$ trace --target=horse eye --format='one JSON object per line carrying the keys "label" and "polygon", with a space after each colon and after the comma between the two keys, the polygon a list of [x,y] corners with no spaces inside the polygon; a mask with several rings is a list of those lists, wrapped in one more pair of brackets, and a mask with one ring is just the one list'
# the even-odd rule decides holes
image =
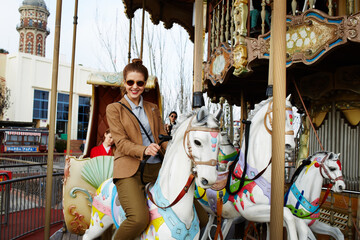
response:
{"label": "horse eye", "polygon": [[329,170],[331,171],[335,171],[337,169],[333,167],[330,167]]}
{"label": "horse eye", "polygon": [[200,146],[201,146],[201,142],[197,140],[194,140],[195,145]]}

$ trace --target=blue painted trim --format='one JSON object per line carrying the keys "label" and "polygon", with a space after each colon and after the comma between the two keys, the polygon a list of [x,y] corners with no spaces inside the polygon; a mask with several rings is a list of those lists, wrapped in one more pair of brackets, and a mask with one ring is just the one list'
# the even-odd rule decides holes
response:
{"label": "blue painted trim", "polygon": [[[197,233],[200,231],[199,220],[194,206],[193,205],[194,216],[193,220],[189,229],[187,229],[185,224],[181,221],[171,208],[162,209],[158,207],[158,212],[163,218],[166,224],[170,230],[173,238],[180,240],[194,239]],[[159,206],[166,206],[170,205],[169,201],[164,197],[158,184],[155,184],[151,190],[154,195],[154,199]]]}
{"label": "blue painted trim", "polygon": [[314,57],[314,58],[307,60],[307,62],[313,62],[314,61],[321,55],[326,51],[324,50],[322,50],[319,54]]}
{"label": "blue painted trim", "polygon": [[266,37],[264,37],[264,40],[266,40],[270,38],[271,34],[270,34]]}
{"label": "blue painted trim", "polygon": [[329,47],[331,47],[343,41],[340,37],[339,39],[329,45]]}
{"label": "blue painted trim", "polygon": [[326,19],[325,18],[318,14],[313,12],[311,12],[305,15],[307,16],[305,17],[314,16],[322,20]]}
{"label": "blue painted trim", "polygon": [[264,56],[270,56],[270,54],[266,53],[264,53]]}
{"label": "blue painted trim", "polygon": [[331,23],[335,23],[339,24],[343,22],[343,20],[334,20],[328,19],[328,22]]}
{"label": "blue painted trim", "polygon": [[286,65],[288,65],[292,63],[292,61],[288,61],[290,62],[286,62]]}
{"label": "blue painted trim", "polygon": [[319,207],[314,213],[313,211],[314,207],[316,210],[317,206],[318,205],[312,205],[308,200],[303,197],[303,190],[301,194],[299,190],[296,186],[295,183],[290,187],[291,191],[298,202],[296,204],[296,208],[298,209],[300,203],[302,205],[305,210],[309,212],[313,212],[314,215],[320,211]]}

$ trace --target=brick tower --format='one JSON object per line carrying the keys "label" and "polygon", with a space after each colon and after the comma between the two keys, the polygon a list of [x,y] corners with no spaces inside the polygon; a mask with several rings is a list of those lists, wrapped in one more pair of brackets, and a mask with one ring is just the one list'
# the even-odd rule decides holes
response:
{"label": "brick tower", "polygon": [[50,14],[45,4],[44,0],[23,0],[22,4],[19,9],[20,15],[20,24],[17,25],[17,30],[20,34],[19,47],[19,52],[22,52],[44,57],[45,57],[45,53],[46,39],[50,32],[47,26],[47,20]]}

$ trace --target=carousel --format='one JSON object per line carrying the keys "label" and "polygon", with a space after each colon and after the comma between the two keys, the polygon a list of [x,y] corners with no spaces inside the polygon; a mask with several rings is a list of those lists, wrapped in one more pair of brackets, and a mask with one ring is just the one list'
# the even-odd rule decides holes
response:
{"label": "carousel", "polygon": [[[210,220],[201,239],[224,239],[235,221],[247,227],[242,233],[242,237],[282,239],[287,235],[287,239],[327,239],[325,235],[340,239],[354,239],[359,236],[359,200],[360,94],[359,61],[356,54],[360,47],[360,30],[359,3],[351,0],[344,0],[320,2],[306,1],[270,2],[263,0],[257,9],[253,1],[221,0],[202,1],[198,0],[123,0],[126,15],[130,20],[139,7],[149,13],[154,24],[163,21],[165,28],[171,28],[174,23],[178,23],[188,31],[190,39],[194,41],[193,109],[198,109],[197,113],[186,115],[174,133],[160,173],[161,178],[174,167],[182,170],[176,178],[158,179],[150,190],[149,207],[153,213],[150,225],[140,238],[145,239],[199,239],[200,231],[192,205],[193,198],[197,199],[210,214]],[[98,73],[91,76],[88,83],[93,85],[92,108],[84,156],[79,159],[67,155],[64,177],[64,217],[67,231],[91,239],[98,237],[107,227],[120,225],[125,216],[114,194],[112,182],[112,157],[89,158],[89,150],[98,143],[108,126],[105,116],[106,105],[121,99],[121,74]],[[221,131],[220,113],[210,114],[202,107],[204,91],[215,102],[224,101],[241,107],[240,147],[236,149],[230,144],[233,139]],[[62,0],[58,0],[56,19],[52,98],[56,99],[56,88]],[[148,79],[146,98],[161,107],[161,97],[156,77]],[[288,187],[284,185],[285,160],[295,151],[296,170]],[[299,132],[293,133],[293,107],[297,108],[303,118]],[[52,169],[52,155],[54,130],[50,128],[48,169]],[[203,144],[211,142],[206,151],[189,151],[198,147],[193,138],[201,139]],[[56,101],[51,101],[50,126],[55,124]],[[76,37],[76,24],[75,20],[71,83],[73,79],[73,72]],[[171,183],[175,187],[169,192],[163,192],[164,182]],[[217,220],[215,237],[209,233],[216,216]],[[257,15],[261,26],[254,30],[252,22]],[[51,184],[47,184],[47,198],[51,200]],[[46,218],[50,218],[50,205],[46,205]],[[45,238],[49,239],[49,226],[45,226]],[[187,192],[177,201],[179,195],[185,188]],[[70,83],[69,107],[72,103]],[[206,49],[207,59],[202,60]],[[74,15],[77,16],[77,0]],[[51,171],[47,180],[51,183]],[[180,159],[190,160],[181,163]],[[268,17],[271,13],[271,24]]]}

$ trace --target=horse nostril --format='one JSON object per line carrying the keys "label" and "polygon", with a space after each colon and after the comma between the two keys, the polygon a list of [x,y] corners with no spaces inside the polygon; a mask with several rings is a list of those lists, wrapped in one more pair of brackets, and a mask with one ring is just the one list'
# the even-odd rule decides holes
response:
{"label": "horse nostril", "polygon": [[291,145],[289,144],[285,144],[285,148],[287,149],[291,149]]}
{"label": "horse nostril", "polygon": [[203,178],[201,181],[201,182],[203,185],[207,185],[208,183],[208,181],[207,180]]}
{"label": "horse nostril", "polygon": [[343,190],[343,186],[341,184],[339,187],[340,190]]}

